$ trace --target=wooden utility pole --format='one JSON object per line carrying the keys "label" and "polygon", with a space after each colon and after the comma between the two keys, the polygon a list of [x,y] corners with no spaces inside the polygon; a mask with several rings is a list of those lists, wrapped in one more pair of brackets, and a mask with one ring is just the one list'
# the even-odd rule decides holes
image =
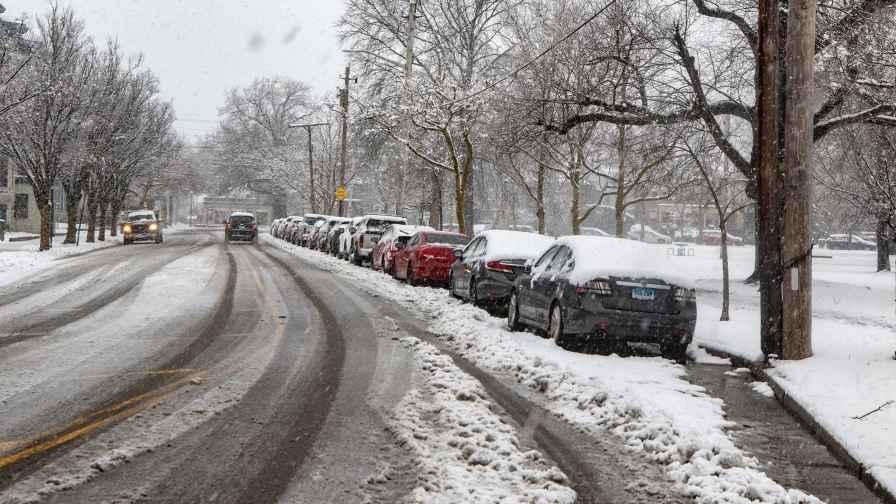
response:
{"label": "wooden utility pole", "polygon": [[[411,104],[411,83],[413,67],[413,54],[416,8],[416,3],[412,0],[409,4],[408,27],[408,32],[406,45],[405,78],[402,106],[409,108]],[[409,159],[409,149],[403,146],[400,155],[400,161],[396,178],[396,215],[402,216],[404,212],[404,195],[406,191]],[[406,110],[402,115],[399,137],[402,142],[409,141],[410,121],[410,111]]]}
{"label": "wooden utility pole", "polygon": [[813,133],[814,99],[815,0],[790,0],[787,19],[786,66],[785,161],[783,192],[785,205],[784,212],[783,268],[784,276],[783,303],[783,339],[782,358],[790,360],[804,359],[812,356],[811,339],[812,311],[811,299],[812,201]]}
{"label": "wooden utility pole", "polygon": [[759,91],[759,99],[756,106],[756,137],[754,157],[757,161],[758,226],[757,233],[757,252],[759,259],[761,333],[761,350],[766,357],[773,356],[781,357],[782,351],[782,327],[781,266],[782,262],[781,237],[782,192],[781,160],[783,145],[783,122],[782,115],[784,106],[783,91],[783,48],[780,43],[780,0],[759,0],[759,8],[756,77],[756,87]]}
{"label": "wooden utility pole", "polygon": [[[340,93],[340,101],[342,108],[342,137],[340,173],[339,182],[339,187],[344,189],[345,182],[346,162],[347,140],[347,128],[349,104],[350,67],[346,65],[344,77],[344,88]],[[340,217],[344,217],[344,199],[338,199],[338,213]]]}

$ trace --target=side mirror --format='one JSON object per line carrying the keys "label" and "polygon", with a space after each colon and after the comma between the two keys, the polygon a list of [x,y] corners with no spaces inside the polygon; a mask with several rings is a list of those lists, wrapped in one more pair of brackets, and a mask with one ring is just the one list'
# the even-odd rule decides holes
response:
{"label": "side mirror", "polygon": [[456,257],[461,258],[463,255],[463,249],[454,249],[452,253],[454,257]]}
{"label": "side mirror", "polygon": [[349,233],[354,234],[356,232],[357,228],[353,226],[348,228]]}
{"label": "side mirror", "polygon": [[372,243],[378,243],[379,241],[379,237],[372,237],[371,240]]}
{"label": "side mirror", "polygon": [[401,242],[399,242],[394,245],[396,249],[400,250],[401,249],[405,248],[406,244]]}
{"label": "side mirror", "polygon": [[524,273],[528,275],[529,274],[531,274],[532,270],[532,264],[528,263],[524,265]]}

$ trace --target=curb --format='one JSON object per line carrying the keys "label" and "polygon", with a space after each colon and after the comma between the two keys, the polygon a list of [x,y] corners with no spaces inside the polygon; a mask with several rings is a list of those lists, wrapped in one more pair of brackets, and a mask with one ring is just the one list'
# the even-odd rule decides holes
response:
{"label": "curb", "polygon": [[767,367],[765,363],[751,360],[709,347],[702,346],[709,354],[723,358],[728,358],[734,366],[749,368],[755,379],[768,383],[772,389],[776,399],[790,414],[794,416],[825,446],[857,477],[886,504],[896,504],[896,495],[883,486],[875,477],[867,472],[865,467],[850,454],[848,450],[799,403],[785,392],[782,386],[772,377],[767,372]]}

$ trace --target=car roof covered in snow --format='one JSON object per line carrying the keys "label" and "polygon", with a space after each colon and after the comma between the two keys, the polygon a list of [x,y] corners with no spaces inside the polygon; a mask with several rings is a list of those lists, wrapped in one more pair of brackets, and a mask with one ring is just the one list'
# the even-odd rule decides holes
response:
{"label": "car roof covered in snow", "polygon": [[237,216],[245,216],[254,218],[254,216],[252,213],[242,212],[233,212],[229,215],[232,217]]}
{"label": "car roof covered in snow", "polygon": [[435,229],[429,226],[421,226],[398,224],[393,224],[397,233],[401,235],[409,236],[414,234],[420,231],[436,231]]}
{"label": "car roof covered in snow", "polygon": [[684,288],[693,289],[695,284],[692,279],[684,275],[670,258],[665,247],[647,244],[641,242],[612,237],[582,236],[569,236],[559,238],[556,243],[571,248],[575,266],[570,275],[570,282],[575,286],[600,278],[618,277],[627,278],[645,278],[658,279]]}
{"label": "car roof covered in snow", "polygon": [[509,259],[537,259],[555,242],[554,238],[538,234],[521,231],[503,230],[486,230],[476,236],[487,239],[484,260],[488,262]]}

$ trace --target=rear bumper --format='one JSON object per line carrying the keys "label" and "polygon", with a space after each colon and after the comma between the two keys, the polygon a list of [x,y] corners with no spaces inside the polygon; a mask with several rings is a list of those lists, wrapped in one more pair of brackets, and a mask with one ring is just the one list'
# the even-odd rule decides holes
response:
{"label": "rear bumper", "polygon": [[564,333],[585,335],[592,334],[622,342],[643,342],[665,344],[670,343],[688,343],[692,340],[696,323],[696,313],[691,316],[686,313],[675,315],[632,311],[606,310],[598,313],[575,309],[567,309],[564,322]]}
{"label": "rear bumper", "polygon": [[257,235],[256,231],[249,231],[233,230],[225,233],[225,239],[232,241],[250,241],[254,240]]}

